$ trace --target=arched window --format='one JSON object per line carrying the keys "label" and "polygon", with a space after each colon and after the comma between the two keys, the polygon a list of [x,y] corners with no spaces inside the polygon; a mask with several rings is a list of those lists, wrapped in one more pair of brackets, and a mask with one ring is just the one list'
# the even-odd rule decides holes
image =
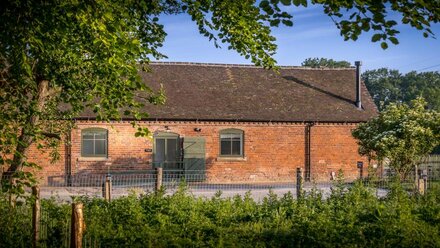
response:
{"label": "arched window", "polygon": [[226,129],[220,131],[220,156],[231,157],[243,157],[244,153],[244,133],[242,130],[236,129]]}
{"label": "arched window", "polygon": [[108,130],[101,128],[88,128],[82,130],[81,135],[81,157],[108,157]]}

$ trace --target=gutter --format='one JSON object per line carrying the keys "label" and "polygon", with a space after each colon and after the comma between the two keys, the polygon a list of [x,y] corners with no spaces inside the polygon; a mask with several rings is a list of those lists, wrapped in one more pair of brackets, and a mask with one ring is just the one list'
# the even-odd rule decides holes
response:
{"label": "gutter", "polygon": [[[175,122],[183,121],[206,122],[229,122],[234,123],[251,122],[274,123],[295,123],[299,124],[312,123],[317,124],[322,123],[327,124],[331,123],[344,124],[357,124],[367,122],[368,120],[343,121],[336,121],[326,120],[322,121],[300,120],[269,120],[247,119],[227,119],[215,118],[211,119],[189,118],[145,118],[138,120],[134,118],[122,118],[120,119],[110,119],[110,121],[156,121],[154,122],[163,121],[177,121]],[[79,120],[79,121],[83,120],[88,121],[96,121],[96,118],[92,117],[78,117],[73,119],[76,121]],[[106,122],[105,120],[101,122]]]}
{"label": "gutter", "polygon": [[71,159],[72,161],[71,154],[71,134],[72,130],[70,130],[67,134],[66,140],[65,143],[65,164],[66,180],[67,186],[72,186],[72,172]]}
{"label": "gutter", "polygon": [[316,124],[312,122],[308,122],[310,123],[306,123],[305,130],[305,180],[306,182],[310,182],[311,180],[311,135],[312,127]]}

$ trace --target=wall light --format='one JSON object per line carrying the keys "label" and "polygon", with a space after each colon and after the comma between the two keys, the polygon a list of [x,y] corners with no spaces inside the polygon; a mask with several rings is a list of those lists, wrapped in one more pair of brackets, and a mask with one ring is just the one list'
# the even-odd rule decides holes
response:
{"label": "wall light", "polygon": [[197,132],[201,132],[201,128],[194,128],[194,131]]}

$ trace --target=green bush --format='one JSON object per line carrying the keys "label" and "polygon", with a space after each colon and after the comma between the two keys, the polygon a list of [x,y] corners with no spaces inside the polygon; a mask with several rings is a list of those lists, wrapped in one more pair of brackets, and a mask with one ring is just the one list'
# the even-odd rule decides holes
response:
{"label": "green bush", "polygon": [[30,244],[32,244],[32,217],[32,209],[26,203],[18,202],[15,207],[11,207],[9,203],[8,196],[0,193],[0,247],[29,247]]}
{"label": "green bush", "polygon": [[[196,198],[182,189],[173,195],[166,195],[162,192],[145,194],[140,196],[132,195],[116,199],[107,204],[103,199],[83,197],[76,199],[84,203],[86,225],[85,242],[103,247],[336,247],[440,247],[440,190],[434,188],[425,196],[410,195],[398,185],[392,186],[387,197],[377,198],[374,191],[358,182],[348,188],[341,184],[334,186],[330,196],[324,199],[318,190],[311,191],[298,201],[289,193],[280,198],[271,193],[260,202],[255,202],[248,193],[243,197],[222,198],[220,193],[210,199]],[[20,228],[30,223],[30,211],[19,211],[18,207],[12,212],[5,211],[9,206],[3,200],[0,208],[2,218],[0,226],[2,232],[0,244],[6,244],[10,247],[29,245],[31,235],[28,230],[23,232]],[[45,241],[48,247],[64,247],[67,234],[64,227],[70,218],[70,205],[49,200],[44,202],[43,208],[48,212],[53,223],[48,229],[48,237]],[[3,214],[15,221],[4,221]]]}

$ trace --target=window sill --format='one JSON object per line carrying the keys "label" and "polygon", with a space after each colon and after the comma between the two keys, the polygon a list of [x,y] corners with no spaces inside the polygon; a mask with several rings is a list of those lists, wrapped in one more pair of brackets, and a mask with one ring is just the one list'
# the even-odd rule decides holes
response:
{"label": "window sill", "polygon": [[111,158],[105,157],[78,157],[78,159],[76,160],[81,161],[111,161]]}
{"label": "window sill", "polygon": [[247,161],[247,157],[217,157],[217,159],[215,160],[219,161],[234,162]]}

